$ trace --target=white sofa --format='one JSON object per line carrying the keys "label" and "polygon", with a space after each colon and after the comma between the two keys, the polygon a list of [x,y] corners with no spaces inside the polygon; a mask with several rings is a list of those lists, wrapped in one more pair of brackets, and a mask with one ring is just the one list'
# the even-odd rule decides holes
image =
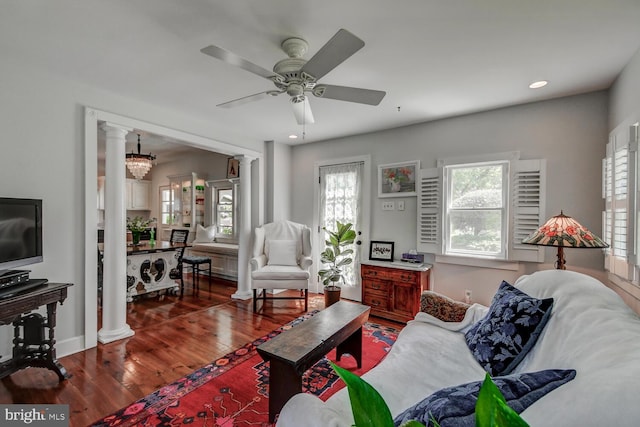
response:
{"label": "white sofa", "polygon": [[[530,372],[548,369],[575,369],[577,377],[543,397],[524,410],[521,415],[532,427],[541,426],[583,427],[588,426],[640,426],[640,319],[616,293],[594,278],[571,271],[551,270],[538,272],[518,279],[514,285],[531,296],[539,298],[555,298],[550,318],[537,342],[513,372]],[[465,318],[460,322],[445,322],[421,312],[402,330],[386,359],[362,377],[381,393],[394,417],[431,394],[442,388],[483,379],[485,373],[468,349],[463,333],[487,312],[488,308],[475,303],[466,312]],[[347,391],[343,389],[325,402],[310,394],[302,393],[294,396],[283,408],[277,422],[277,427],[350,427],[353,422]]]}

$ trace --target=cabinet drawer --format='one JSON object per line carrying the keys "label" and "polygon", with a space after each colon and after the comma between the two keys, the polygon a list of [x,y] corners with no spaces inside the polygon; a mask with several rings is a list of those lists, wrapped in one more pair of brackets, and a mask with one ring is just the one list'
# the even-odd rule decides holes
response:
{"label": "cabinet drawer", "polygon": [[411,271],[401,270],[393,270],[395,271],[390,271],[388,275],[390,280],[395,282],[408,283],[418,283],[420,278],[420,273]]}
{"label": "cabinet drawer", "polygon": [[368,292],[375,293],[384,294],[384,295],[388,294],[390,284],[386,281],[374,280],[364,278],[363,285],[365,292],[370,293]]}
{"label": "cabinet drawer", "polygon": [[377,294],[373,294],[365,293],[364,298],[364,304],[370,306],[374,310],[388,310],[389,302],[388,297],[379,295]]}

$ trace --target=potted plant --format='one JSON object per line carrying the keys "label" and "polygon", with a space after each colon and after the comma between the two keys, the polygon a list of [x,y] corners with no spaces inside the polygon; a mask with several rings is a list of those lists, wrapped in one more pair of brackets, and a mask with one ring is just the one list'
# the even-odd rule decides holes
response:
{"label": "potted plant", "polygon": [[353,249],[347,247],[355,241],[356,233],[352,228],[352,223],[342,223],[336,220],[336,231],[331,231],[324,227],[322,228],[329,236],[325,242],[326,246],[325,250],[320,254],[320,259],[326,268],[317,272],[322,280],[324,288],[325,302],[325,308],[340,300],[340,289],[339,282],[345,283],[343,267],[353,263]]}
{"label": "potted plant", "polygon": [[127,218],[127,229],[131,231],[132,235],[132,241],[133,245],[139,245],[140,241],[141,233],[147,229],[151,223],[155,222],[155,218],[145,219],[139,216],[137,216],[132,219]]}

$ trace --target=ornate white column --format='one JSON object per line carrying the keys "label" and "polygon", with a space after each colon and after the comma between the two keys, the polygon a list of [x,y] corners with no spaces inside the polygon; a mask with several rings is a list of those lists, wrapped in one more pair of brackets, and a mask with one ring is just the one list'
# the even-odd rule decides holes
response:
{"label": "ornate white column", "polygon": [[135,335],[133,331],[126,322],[126,282],[127,278],[126,271],[127,258],[126,253],[126,201],[125,138],[130,129],[110,123],[105,123],[101,127],[106,133],[105,188],[104,252],[102,315],[102,327],[98,332],[98,340],[102,343],[107,343]]}
{"label": "ornate white column", "polygon": [[238,273],[237,290],[231,298],[244,300],[252,298],[252,294],[250,284],[250,275],[249,262],[251,255],[251,179],[251,159],[245,156],[235,156],[240,162],[240,191],[239,222],[237,226],[237,230],[239,243],[238,258]]}

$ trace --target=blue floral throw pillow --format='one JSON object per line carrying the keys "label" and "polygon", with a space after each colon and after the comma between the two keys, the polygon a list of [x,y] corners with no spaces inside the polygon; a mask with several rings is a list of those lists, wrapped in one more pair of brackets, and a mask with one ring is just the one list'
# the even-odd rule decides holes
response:
{"label": "blue floral throw pillow", "polygon": [[[397,416],[394,420],[394,425],[399,426],[410,420],[416,420],[423,423],[427,427],[433,427],[432,419],[436,420],[442,427],[475,427],[475,407],[480,388],[483,380],[465,384],[439,390]],[[507,376],[493,378],[494,382],[504,396],[507,403],[513,410],[519,414],[546,394],[576,377],[576,370],[545,370],[531,373],[514,374]]]}
{"label": "blue floral throw pillow", "polygon": [[488,314],[465,333],[466,342],[473,355],[480,364],[491,376],[504,375],[511,373],[535,344],[549,318],[553,304],[553,298],[539,299],[530,296],[509,284],[503,281],[493,299]]}

